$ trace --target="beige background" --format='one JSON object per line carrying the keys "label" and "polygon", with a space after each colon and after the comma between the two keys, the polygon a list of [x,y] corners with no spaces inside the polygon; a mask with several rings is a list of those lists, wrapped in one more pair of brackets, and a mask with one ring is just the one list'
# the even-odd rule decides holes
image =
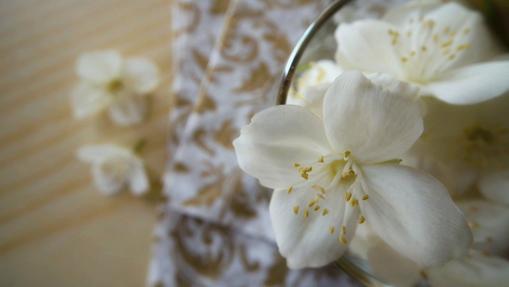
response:
{"label": "beige background", "polygon": [[[71,0],[26,0],[20,1],[0,0],[0,286],[144,286],[157,205],[152,201],[132,198],[128,195],[112,198],[104,198],[91,186],[88,166],[75,160],[75,152],[78,146],[87,143],[99,143],[109,141],[131,145],[143,137],[147,142],[143,154],[155,178],[162,170],[166,156],[164,145],[167,134],[167,114],[169,109],[170,57],[170,0],[99,0],[93,1]],[[113,127],[105,117],[77,122],[71,119],[68,98],[69,90],[77,80],[73,70],[76,57],[81,52],[106,48],[118,49],[126,55],[147,56],[158,63],[164,77],[163,83],[154,96],[149,122],[133,129]]]}

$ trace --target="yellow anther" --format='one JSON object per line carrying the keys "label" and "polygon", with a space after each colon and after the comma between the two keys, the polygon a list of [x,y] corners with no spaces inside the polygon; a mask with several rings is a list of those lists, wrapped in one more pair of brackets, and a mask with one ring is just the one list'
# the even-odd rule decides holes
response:
{"label": "yellow anther", "polygon": [[425,26],[429,28],[429,29],[433,29],[435,25],[435,22],[432,20],[428,20],[425,22]]}
{"label": "yellow anther", "polygon": [[351,151],[347,150],[344,152],[344,159],[345,161],[348,160],[351,154]]}
{"label": "yellow anther", "polygon": [[341,233],[342,235],[346,235],[346,227],[347,226],[343,225],[341,227]]}
{"label": "yellow anther", "polygon": [[304,218],[307,218],[309,215],[309,211],[307,210],[305,210],[304,214]]}
{"label": "yellow anther", "polygon": [[317,194],[317,196],[321,199],[325,199],[325,196],[322,194]]}
{"label": "yellow anther", "polygon": [[290,186],[288,189],[288,194],[290,194],[293,190],[293,186]]}
{"label": "yellow anther", "polygon": [[363,224],[366,220],[364,216],[361,215],[359,219],[359,224]]}
{"label": "yellow anther", "polygon": [[363,200],[368,200],[369,198],[369,194],[368,196],[367,194],[363,196],[362,199]]}
{"label": "yellow anther", "polygon": [[348,241],[345,236],[342,235],[338,237],[339,242],[344,245],[347,245],[348,243]]}
{"label": "yellow anther", "polygon": [[355,176],[355,172],[354,171],[350,169],[351,170],[346,171],[348,172],[343,172],[341,176],[341,180],[342,179],[344,180],[349,179]]}
{"label": "yellow anther", "polygon": [[302,177],[307,180],[309,177],[309,172],[313,171],[312,170],[312,167],[300,167],[299,170],[299,172],[301,176]]}
{"label": "yellow anther", "polygon": [[346,193],[345,191],[344,198],[346,202],[350,201],[350,200],[352,197],[352,193],[347,191]]}
{"label": "yellow anther", "polygon": [[409,60],[408,59],[407,57],[401,57],[400,61],[401,59],[401,62],[405,63]]}
{"label": "yellow anther", "polygon": [[355,198],[353,198],[351,202],[350,202],[352,207],[354,207],[358,205],[358,200]]}
{"label": "yellow anther", "polygon": [[446,48],[450,46],[453,42],[452,40],[448,40],[448,41],[441,44],[442,49],[443,48]]}
{"label": "yellow anther", "polygon": [[335,227],[334,226],[330,226],[329,228],[329,232],[330,234],[334,234],[335,232]]}
{"label": "yellow anther", "polygon": [[308,203],[308,207],[312,207],[318,202],[316,201],[318,200],[314,199],[312,200]]}
{"label": "yellow anther", "polygon": [[427,47],[425,46],[421,46],[421,50],[422,52],[426,52],[427,51]]}
{"label": "yellow anther", "polygon": [[322,212],[322,216],[326,216],[329,212],[327,208],[324,208]]}
{"label": "yellow anther", "polygon": [[467,222],[467,223],[470,228],[471,229],[475,229],[480,227],[480,224],[476,222],[472,221],[471,221]]}
{"label": "yellow anther", "polygon": [[299,163],[295,163],[292,165],[296,168],[299,168],[300,166],[300,164]]}
{"label": "yellow anther", "polygon": [[293,213],[297,215],[299,212],[300,207],[298,206],[294,206],[293,209]]}
{"label": "yellow anther", "polygon": [[461,46],[460,44],[457,48],[457,51],[462,51],[469,48],[471,46],[468,44],[462,44]]}
{"label": "yellow anther", "polygon": [[320,206],[318,204],[314,209],[314,211],[316,211],[320,210]]}
{"label": "yellow anther", "polygon": [[320,156],[319,160],[318,161],[319,163],[323,163],[324,161],[324,156]]}
{"label": "yellow anther", "polygon": [[325,194],[325,189],[319,185],[315,184],[311,186],[313,187],[312,188],[318,191],[323,194],[324,192]]}

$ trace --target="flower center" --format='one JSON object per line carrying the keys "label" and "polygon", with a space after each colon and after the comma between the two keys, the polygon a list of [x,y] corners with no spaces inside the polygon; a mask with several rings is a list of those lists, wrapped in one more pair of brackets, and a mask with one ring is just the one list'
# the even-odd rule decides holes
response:
{"label": "flower center", "polygon": [[115,158],[104,162],[100,167],[104,174],[106,174],[113,179],[113,180],[118,182],[123,181],[130,167],[129,163],[125,160],[123,159],[119,159]]}
{"label": "flower center", "polygon": [[406,80],[419,84],[423,84],[432,80],[453,65],[456,61],[470,46],[468,36],[471,30],[470,26],[459,29],[441,25],[432,19],[426,18],[409,18],[398,30],[388,29],[388,40],[395,48],[398,53],[399,59],[402,64],[403,72],[402,77]]}
{"label": "flower center", "polygon": [[509,129],[499,126],[486,127],[486,126],[475,125],[467,128],[464,130],[463,135],[464,155],[466,161],[479,167],[489,166],[495,168],[501,168],[499,166],[509,155]]}
{"label": "flower center", "polygon": [[[339,212],[343,212],[343,222],[348,214],[360,214],[359,205],[359,200],[368,200],[369,196],[365,192],[366,189],[362,187],[361,181],[358,179],[360,172],[355,163],[350,151],[346,151],[340,156],[334,155],[322,156],[315,162],[310,165],[305,165],[295,162],[294,167],[304,181],[295,186],[290,186],[287,191],[290,194],[294,192],[312,192],[314,194],[304,206],[298,205],[293,206],[292,210],[295,215],[301,214],[304,218],[315,216],[327,217],[332,211],[338,208]],[[328,232],[332,235],[338,234],[338,242],[341,244],[347,244],[347,227],[341,222],[336,222],[328,227]],[[358,218],[358,223],[362,224],[367,220],[361,214]],[[344,192],[338,197],[337,192]],[[334,201],[327,200],[332,197]],[[343,204],[339,201],[345,200]]]}
{"label": "flower center", "polygon": [[124,83],[119,79],[114,79],[108,83],[107,88],[108,92],[115,94],[122,90],[124,87]]}

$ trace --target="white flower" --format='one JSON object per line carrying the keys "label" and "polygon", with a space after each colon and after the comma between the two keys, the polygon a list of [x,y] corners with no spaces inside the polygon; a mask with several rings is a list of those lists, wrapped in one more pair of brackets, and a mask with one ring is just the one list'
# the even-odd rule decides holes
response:
{"label": "white flower", "polygon": [[124,60],[119,53],[112,51],[103,51],[83,54],[79,57],[76,68],[76,72],[80,78],[80,82],[71,94],[71,100],[74,116],[79,119],[90,116],[107,109],[112,120],[119,125],[129,125],[141,122],[144,118],[146,111],[146,104],[144,96],[154,91],[159,82],[158,69],[153,63],[146,59],[140,58],[135,58]]}
{"label": "white flower", "polygon": [[441,3],[437,1],[412,2],[390,12],[381,20],[361,20],[351,23],[339,25],[335,34],[338,45],[336,60],[344,69],[355,69],[367,73],[377,72],[390,74],[402,81],[408,82],[420,87],[422,95],[432,95],[446,102],[456,104],[469,104],[481,102],[498,96],[509,90],[509,60],[495,58],[500,51],[486,27],[480,14],[469,10],[457,3]]}
{"label": "white flower", "polygon": [[342,69],[333,61],[327,60],[320,60],[320,61],[309,63],[310,67],[304,71],[300,77],[296,81],[295,90],[291,89],[286,102],[286,104],[300,105],[308,107],[320,116],[322,108],[323,96],[325,92],[336,78],[342,73]]}
{"label": "white flower", "polygon": [[509,207],[502,204],[491,202],[484,200],[477,199],[473,200],[468,200],[458,201],[457,204],[464,213],[467,219],[469,225],[473,233],[474,239],[474,243],[473,248],[490,254],[504,256],[509,250]]}
{"label": "white flower", "polygon": [[441,266],[437,266],[423,269],[410,260],[402,257],[396,252],[388,246],[380,242],[377,246],[369,250],[369,264],[376,276],[396,287],[432,286],[435,287],[451,287],[455,286],[468,287],[495,287],[506,286],[509,281],[509,262],[501,257],[487,255],[475,250],[470,250],[468,255],[462,258],[452,260]]}
{"label": "white flower", "polygon": [[233,142],[240,167],[249,174],[259,179],[262,185],[275,189],[270,204],[270,213],[276,239],[279,249],[291,268],[322,266],[340,257],[355,234],[356,225],[368,221],[375,233],[396,250],[422,265],[437,264],[462,255],[471,242],[471,234],[461,213],[451,200],[443,185],[430,176],[408,167],[398,165],[396,159],[409,149],[421,134],[423,127],[419,104],[409,96],[396,95],[392,91],[375,85],[358,72],[344,72],[328,89],[324,98],[322,119],[304,107],[288,105],[271,107],[255,115],[250,124],[242,129],[240,137]]}
{"label": "white flower", "polygon": [[443,266],[437,266],[423,269],[413,262],[403,257],[391,248],[376,238],[370,238],[370,242],[361,246],[367,249],[367,255],[370,266],[378,277],[395,286],[419,286],[420,281],[423,286],[444,287],[455,286],[490,287],[501,286],[509,280],[509,261],[502,259],[507,253],[509,246],[509,207],[479,199],[470,199],[457,202],[459,206],[465,214],[469,225],[474,235],[474,243],[469,253],[466,257],[450,261]]}
{"label": "white flower", "polygon": [[445,287],[455,286],[470,287],[496,287],[507,286],[509,279],[509,262],[502,257],[490,256],[485,255],[479,252],[472,251],[470,255],[459,260],[453,260],[442,267],[437,268],[433,268],[427,272],[429,278],[430,286]]}
{"label": "white flower", "polygon": [[416,166],[426,170],[441,180],[455,194],[463,194],[479,185],[480,189],[488,198],[509,203],[509,151],[509,118],[506,113],[509,109],[509,96],[505,95],[488,101],[474,105],[452,105],[431,99],[425,99],[427,113],[424,118],[424,132],[410,154],[416,161]]}
{"label": "white flower", "polygon": [[104,144],[102,145],[90,145],[81,147],[78,151],[78,158],[83,161],[92,164],[91,169],[94,182],[97,188],[106,195],[113,195],[128,187],[134,195],[141,195],[145,193],[149,190],[149,183],[142,160],[126,148],[110,144]]}

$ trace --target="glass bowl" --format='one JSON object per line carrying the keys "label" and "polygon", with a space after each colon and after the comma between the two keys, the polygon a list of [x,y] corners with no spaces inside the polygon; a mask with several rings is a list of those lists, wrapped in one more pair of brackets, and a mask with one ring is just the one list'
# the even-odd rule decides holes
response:
{"label": "glass bowl", "polygon": [[[336,48],[336,42],[334,38],[334,32],[337,26],[337,17],[345,6],[349,6],[353,4],[354,0],[338,0],[333,3],[325,10],[318,17],[308,28],[298,42],[292,51],[284,69],[277,97],[277,104],[281,105],[286,104],[287,97],[293,90],[299,76],[311,62],[326,59],[334,60],[334,56]],[[335,263],[348,274],[359,281],[366,286],[392,286],[388,283],[383,281],[375,275],[368,261],[364,256],[349,251]],[[491,26],[492,30],[502,42],[509,43],[508,30],[507,21],[493,21],[499,19],[494,16],[493,11],[506,15],[509,13],[509,5],[501,5],[498,0],[488,0],[485,2],[494,4],[484,6],[495,7],[498,9],[486,11],[487,7],[475,5],[479,0],[469,0],[470,4],[475,8],[483,12],[487,21]],[[351,10],[359,7],[348,7]]]}

